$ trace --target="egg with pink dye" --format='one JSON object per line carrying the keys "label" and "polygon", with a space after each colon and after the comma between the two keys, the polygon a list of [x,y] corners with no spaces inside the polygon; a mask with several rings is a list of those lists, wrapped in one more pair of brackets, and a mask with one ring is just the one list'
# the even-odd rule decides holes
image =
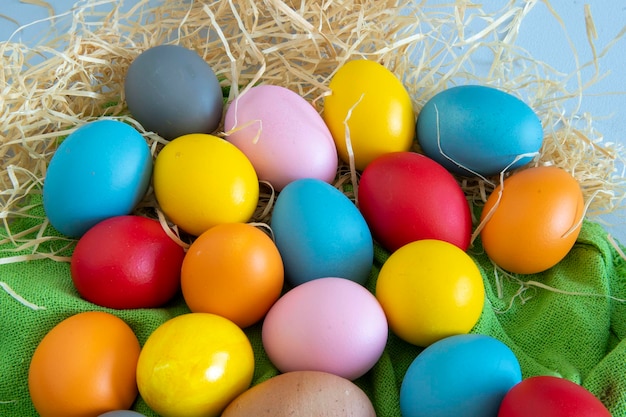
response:
{"label": "egg with pink dye", "polygon": [[345,278],[327,277],[306,282],[285,293],[272,307],[267,314],[262,327],[262,342],[269,359],[281,372],[300,371],[318,371],[330,373],[351,380],[355,380],[370,370],[380,358],[387,342],[388,326],[384,311],[374,296],[363,286]]}
{"label": "egg with pink dye", "polygon": [[252,163],[260,180],[268,181],[278,191],[294,180],[304,178],[315,178],[329,183],[335,178],[338,164],[337,151],[331,133],[316,109],[301,96],[285,87],[270,85],[260,85],[251,88],[231,102],[226,111],[224,121],[224,129],[226,133],[226,139],[242,151]]}

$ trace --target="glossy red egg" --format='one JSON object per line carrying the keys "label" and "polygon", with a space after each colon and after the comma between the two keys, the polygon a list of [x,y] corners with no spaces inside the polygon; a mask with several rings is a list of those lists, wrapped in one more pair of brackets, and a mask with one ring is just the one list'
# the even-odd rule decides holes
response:
{"label": "glossy red egg", "polygon": [[180,273],[183,259],[185,254],[184,249],[168,236],[160,223],[156,220],[140,216],[129,215],[109,218],[97,224],[86,232],[78,242],[71,259],[71,274],[74,285],[82,297],[88,301],[101,306],[118,309],[149,308],[163,306],[180,290]]}
{"label": "glossy red egg", "polygon": [[425,239],[435,239],[445,241],[465,250],[469,245],[471,234],[471,216],[469,206],[462,189],[452,174],[435,161],[423,155],[412,152],[394,152],[378,157],[368,165],[362,174],[358,190],[359,207],[370,228],[375,239],[388,250],[393,251],[410,242]]}
{"label": "glossy red egg", "polygon": [[505,396],[500,406],[498,417],[524,417],[531,416],[554,417],[608,417],[612,415],[601,401],[585,388],[569,380],[553,376],[536,376],[525,379],[513,387]]}

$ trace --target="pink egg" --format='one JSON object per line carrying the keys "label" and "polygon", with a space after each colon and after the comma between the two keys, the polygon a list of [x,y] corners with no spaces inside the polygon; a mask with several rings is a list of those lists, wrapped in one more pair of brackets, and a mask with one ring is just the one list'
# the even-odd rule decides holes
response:
{"label": "pink egg", "polygon": [[353,381],[368,372],[380,358],[387,342],[388,326],[384,312],[375,297],[365,288],[359,284],[344,278],[327,277],[313,280],[300,285],[289,291],[275,303],[266,316],[262,330],[263,345],[271,361],[281,372],[298,371],[319,371],[331,373]]}
{"label": "pink egg", "polygon": [[259,85],[252,88],[234,100],[229,106],[225,115],[224,128],[227,134],[226,139],[237,147],[249,158],[261,180],[269,181],[278,191],[293,180],[303,178],[315,178],[329,183],[335,178],[338,162],[337,151],[331,134],[322,118],[312,105],[296,93],[284,87],[269,85]]}

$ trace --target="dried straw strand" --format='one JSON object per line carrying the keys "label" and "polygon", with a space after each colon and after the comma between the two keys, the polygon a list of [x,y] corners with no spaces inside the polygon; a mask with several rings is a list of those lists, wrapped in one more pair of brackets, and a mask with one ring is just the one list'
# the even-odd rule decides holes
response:
{"label": "dried straw strand", "polygon": [[[595,29],[590,10],[585,10],[589,42],[594,48],[594,61],[580,64],[572,46],[577,68],[572,74],[561,74],[514,44],[522,21],[539,0],[526,1],[522,5],[510,0],[497,11],[489,12],[467,0],[436,8],[413,0],[363,0],[327,1],[251,0],[207,1],[172,0],[157,6],[151,0],[141,0],[129,7],[115,0],[82,0],[69,12],[44,20],[53,23],[54,29],[43,44],[28,45],[12,40],[0,44],[0,158],[0,214],[5,236],[18,247],[31,249],[36,257],[45,245],[37,244],[59,239],[58,249],[68,247],[66,239],[47,235],[42,229],[25,234],[12,233],[11,221],[33,215],[30,197],[40,193],[48,162],[62,139],[82,124],[103,117],[124,120],[140,130],[155,156],[166,141],[141,127],[125,108],[123,85],[126,70],[135,57],[147,48],[164,43],[180,44],[196,51],[210,64],[229,92],[229,102],[256,83],[277,84],[293,90],[323,110],[322,99],[328,92],[328,82],[342,63],[362,57],[382,63],[401,79],[411,96],[416,114],[432,95],[455,84],[473,83],[495,86],[523,98],[541,118],[545,135],[543,147],[531,165],[557,165],[572,173],[581,184],[588,207],[587,216],[612,212],[622,204],[626,191],[626,179],[615,168],[622,159],[622,147],[606,142],[594,127],[592,115],[564,111],[568,102],[581,102],[584,90],[602,77],[598,62],[626,32],[626,27],[613,42],[597,52],[594,45]],[[482,204],[501,177],[480,179],[458,178],[471,204]],[[334,184],[354,199],[358,174],[342,164]],[[252,222],[268,223],[275,194],[271,187],[263,195]],[[157,217],[158,204],[150,191],[137,211]],[[494,58],[486,73],[475,66],[473,57],[486,52]],[[596,70],[590,80],[583,80],[580,72],[591,65]],[[464,28],[474,22],[482,29],[467,37]],[[544,1],[559,24],[565,28],[548,1]],[[58,258],[60,251],[43,255]],[[568,85],[576,79],[574,90]]]}

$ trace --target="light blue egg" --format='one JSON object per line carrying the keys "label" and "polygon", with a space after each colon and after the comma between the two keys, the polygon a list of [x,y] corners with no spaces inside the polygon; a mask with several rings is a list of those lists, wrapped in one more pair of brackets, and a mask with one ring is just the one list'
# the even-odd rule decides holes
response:
{"label": "light blue egg", "polygon": [[402,417],[497,417],[500,404],[506,393],[522,379],[520,366],[516,357],[507,345],[490,336],[474,334],[465,334],[448,337],[435,342],[420,353],[409,367],[402,382],[400,393],[400,404]]}
{"label": "light blue egg", "polygon": [[[498,174],[506,168],[512,169],[523,166],[531,161],[534,153],[538,152],[543,142],[543,129],[540,120],[536,114],[525,102],[510,94],[495,88],[477,85],[466,85],[451,88],[438,93],[427,102],[419,113],[416,126],[417,139],[423,152],[453,173],[469,176],[489,176]],[[518,156],[525,155],[516,161]]]}
{"label": "light blue egg", "polygon": [[287,185],[278,196],[273,211],[271,222],[276,244],[283,259],[286,279],[291,285],[295,286],[314,279],[326,277],[336,277],[345,278],[363,284],[369,276],[373,261],[373,241],[368,225],[355,205],[347,196],[331,185],[323,181],[315,179],[299,179]]}
{"label": "light blue egg", "polygon": [[72,237],[80,237],[90,228],[100,221],[113,216],[129,214],[144,196],[148,187],[152,171],[152,157],[145,139],[132,127],[122,122],[106,119],[85,124],[69,135],[56,150],[49,164],[43,187],[43,203],[45,212],[52,226],[63,234]]}

